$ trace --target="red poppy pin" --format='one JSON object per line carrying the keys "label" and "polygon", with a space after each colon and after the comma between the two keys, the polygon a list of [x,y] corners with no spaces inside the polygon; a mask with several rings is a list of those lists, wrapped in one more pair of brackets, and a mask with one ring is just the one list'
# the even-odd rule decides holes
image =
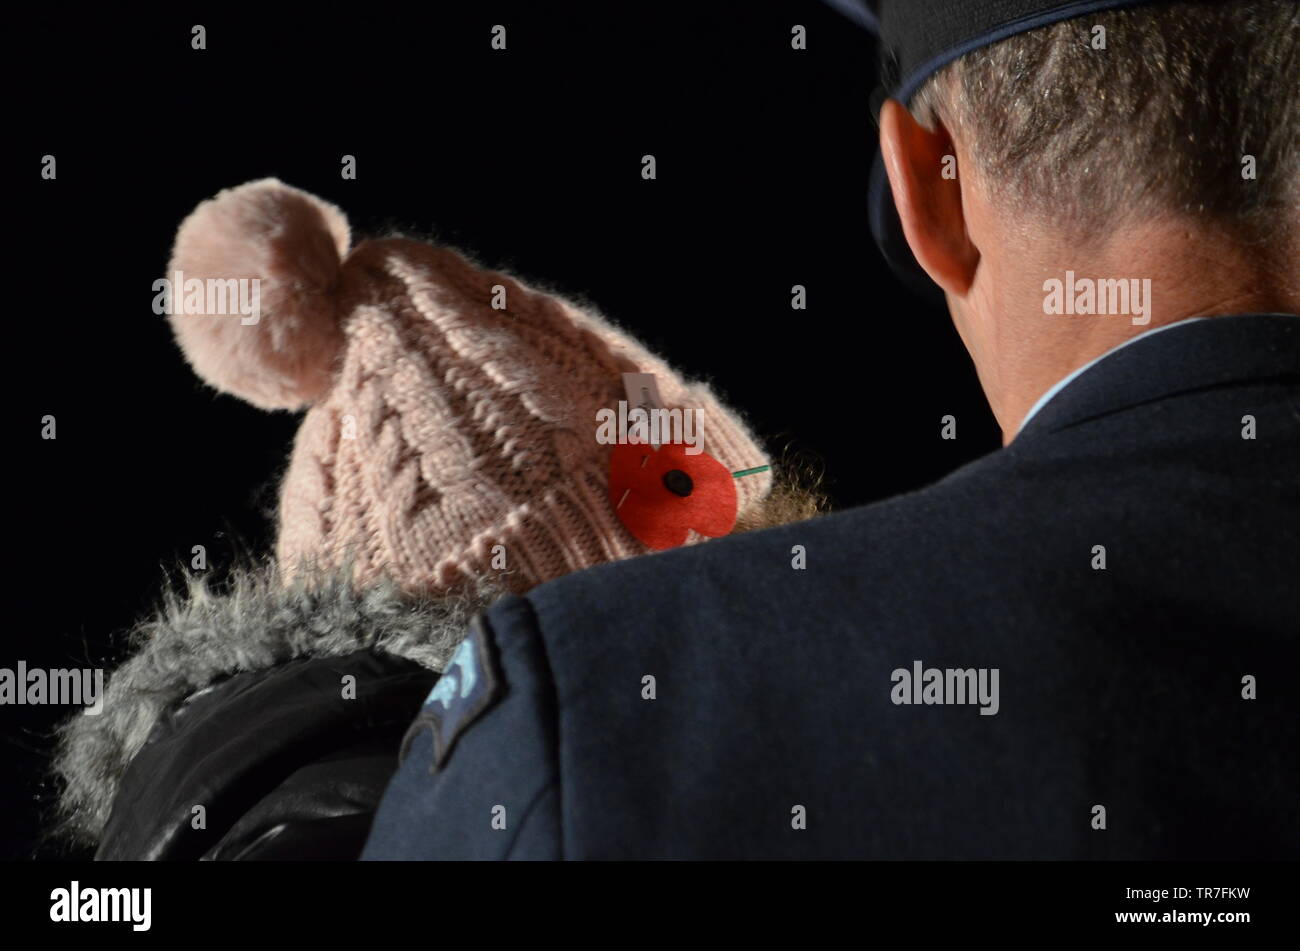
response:
{"label": "red poppy pin", "polygon": [[726,467],[706,453],[688,455],[682,443],[666,443],[657,450],[647,443],[622,443],[615,446],[611,458],[609,485],[610,499],[621,521],[631,534],[651,549],[663,550],[682,545],[692,530],[712,538],[728,534],[734,525],[737,512],[737,495],[733,475]]}

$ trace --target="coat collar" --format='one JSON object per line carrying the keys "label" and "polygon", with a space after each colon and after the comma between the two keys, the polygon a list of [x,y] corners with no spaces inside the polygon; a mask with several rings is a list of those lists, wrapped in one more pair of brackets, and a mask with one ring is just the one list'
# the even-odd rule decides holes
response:
{"label": "coat collar", "polygon": [[1062,429],[1097,417],[1183,393],[1228,384],[1285,377],[1300,377],[1300,316],[1288,314],[1239,314],[1192,321],[1165,332],[1154,334],[1112,351],[1069,382],[1030,418],[1013,442]]}

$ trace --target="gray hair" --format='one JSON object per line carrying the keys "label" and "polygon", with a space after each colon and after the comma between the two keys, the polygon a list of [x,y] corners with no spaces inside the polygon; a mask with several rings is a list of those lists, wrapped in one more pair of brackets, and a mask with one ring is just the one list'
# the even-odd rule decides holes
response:
{"label": "gray hair", "polygon": [[[909,105],[915,117],[931,131],[940,123],[967,143],[980,175],[998,201],[1015,214],[1049,214],[1085,233],[1125,220],[1171,214],[1208,217],[1252,242],[1295,233],[1300,194],[1295,175],[1300,165],[1300,7],[1291,0],[1242,0],[1230,3],[1178,2],[1099,13],[1034,30],[967,54],[929,79]],[[1245,176],[1252,160],[1256,178]]]}

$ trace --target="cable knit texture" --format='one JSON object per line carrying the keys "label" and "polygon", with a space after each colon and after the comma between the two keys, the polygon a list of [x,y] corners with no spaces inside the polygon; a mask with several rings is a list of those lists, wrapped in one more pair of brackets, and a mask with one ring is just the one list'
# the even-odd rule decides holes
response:
{"label": "cable knit texture", "polygon": [[[599,316],[505,274],[482,269],[454,250],[400,237],[366,241],[348,251],[348,225],[338,209],[272,179],[230,189],[198,207],[179,230],[171,267],[189,276],[262,279],[263,316],[256,324],[218,315],[175,315],[171,322],[190,363],[209,383],[265,408],[307,408],[280,493],[278,560],[290,575],[298,564],[353,565],[358,582],[388,576],[409,590],[441,591],[491,575],[516,592],[584,567],[648,552],[619,522],[607,492],[610,446],[596,443],[597,411],[624,400],[623,372],[654,373],[665,407],[703,410],[704,449],[732,471],[766,465],[766,455],[741,421],[702,384],[685,382],[661,360]],[[768,494],[772,479],[767,473],[736,480],[741,516]]]}

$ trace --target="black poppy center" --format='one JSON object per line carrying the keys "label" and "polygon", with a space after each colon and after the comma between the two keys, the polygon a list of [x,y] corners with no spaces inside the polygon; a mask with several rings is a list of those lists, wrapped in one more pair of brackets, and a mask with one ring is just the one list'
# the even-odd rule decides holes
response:
{"label": "black poppy center", "polygon": [[663,476],[663,483],[670,492],[681,497],[688,497],[693,492],[693,481],[687,473],[678,469],[673,469],[666,472]]}

